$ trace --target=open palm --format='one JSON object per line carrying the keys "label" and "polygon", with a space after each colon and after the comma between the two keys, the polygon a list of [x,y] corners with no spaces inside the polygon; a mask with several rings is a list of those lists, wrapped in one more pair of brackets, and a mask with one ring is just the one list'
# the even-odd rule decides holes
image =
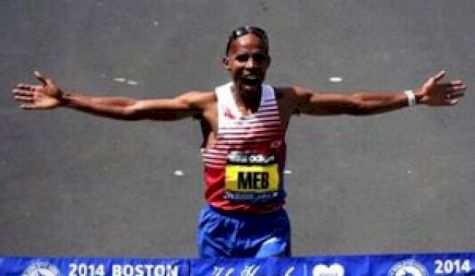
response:
{"label": "open palm", "polygon": [[24,109],[49,109],[54,108],[60,105],[61,103],[62,92],[52,79],[44,77],[40,72],[36,71],[34,73],[35,77],[42,83],[40,85],[36,85],[20,83],[13,90],[14,98],[21,103],[20,107]]}
{"label": "open palm", "polygon": [[441,82],[446,73],[445,71],[441,71],[435,75],[431,77],[424,83],[420,89],[422,96],[419,102],[432,106],[449,106],[454,105],[458,103],[460,98],[464,96],[464,92],[467,87],[461,80],[454,80],[446,82]]}

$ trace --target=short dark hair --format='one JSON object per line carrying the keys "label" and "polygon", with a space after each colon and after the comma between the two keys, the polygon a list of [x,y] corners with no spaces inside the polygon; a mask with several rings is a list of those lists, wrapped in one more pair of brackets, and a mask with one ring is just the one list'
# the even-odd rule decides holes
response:
{"label": "short dark hair", "polygon": [[226,46],[226,50],[225,54],[227,55],[230,49],[231,43],[238,38],[247,34],[251,33],[257,36],[263,41],[264,41],[267,47],[266,46],[266,50],[268,53],[269,46],[269,42],[268,37],[265,31],[261,28],[255,26],[251,26],[245,25],[246,26],[241,26],[233,30],[231,34],[228,39],[227,45]]}

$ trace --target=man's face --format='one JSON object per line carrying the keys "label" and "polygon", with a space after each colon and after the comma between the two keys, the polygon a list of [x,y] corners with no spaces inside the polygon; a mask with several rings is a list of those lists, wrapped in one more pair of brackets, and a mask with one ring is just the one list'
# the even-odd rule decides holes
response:
{"label": "man's face", "polygon": [[252,98],[259,95],[261,85],[265,78],[267,70],[270,64],[270,58],[268,55],[268,44],[260,38],[254,34],[250,33],[239,37],[232,41],[228,54],[223,60],[223,63],[225,67],[230,73],[235,85],[235,87],[243,96]]}

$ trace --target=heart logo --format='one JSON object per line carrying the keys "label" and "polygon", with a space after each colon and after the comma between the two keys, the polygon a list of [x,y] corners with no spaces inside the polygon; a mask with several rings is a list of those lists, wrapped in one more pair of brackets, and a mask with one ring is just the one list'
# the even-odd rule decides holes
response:
{"label": "heart logo", "polygon": [[313,268],[312,273],[313,276],[344,276],[345,271],[343,266],[339,264],[333,264],[329,266],[322,264],[318,264]]}

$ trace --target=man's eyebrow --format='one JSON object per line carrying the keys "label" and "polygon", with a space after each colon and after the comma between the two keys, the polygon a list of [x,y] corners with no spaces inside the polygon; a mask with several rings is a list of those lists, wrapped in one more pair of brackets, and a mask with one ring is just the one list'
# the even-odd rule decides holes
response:
{"label": "man's eyebrow", "polygon": [[267,53],[265,49],[260,48],[258,49],[243,49],[236,51],[236,54],[243,53],[248,53],[253,54],[258,53],[262,53],[266,54]]}

